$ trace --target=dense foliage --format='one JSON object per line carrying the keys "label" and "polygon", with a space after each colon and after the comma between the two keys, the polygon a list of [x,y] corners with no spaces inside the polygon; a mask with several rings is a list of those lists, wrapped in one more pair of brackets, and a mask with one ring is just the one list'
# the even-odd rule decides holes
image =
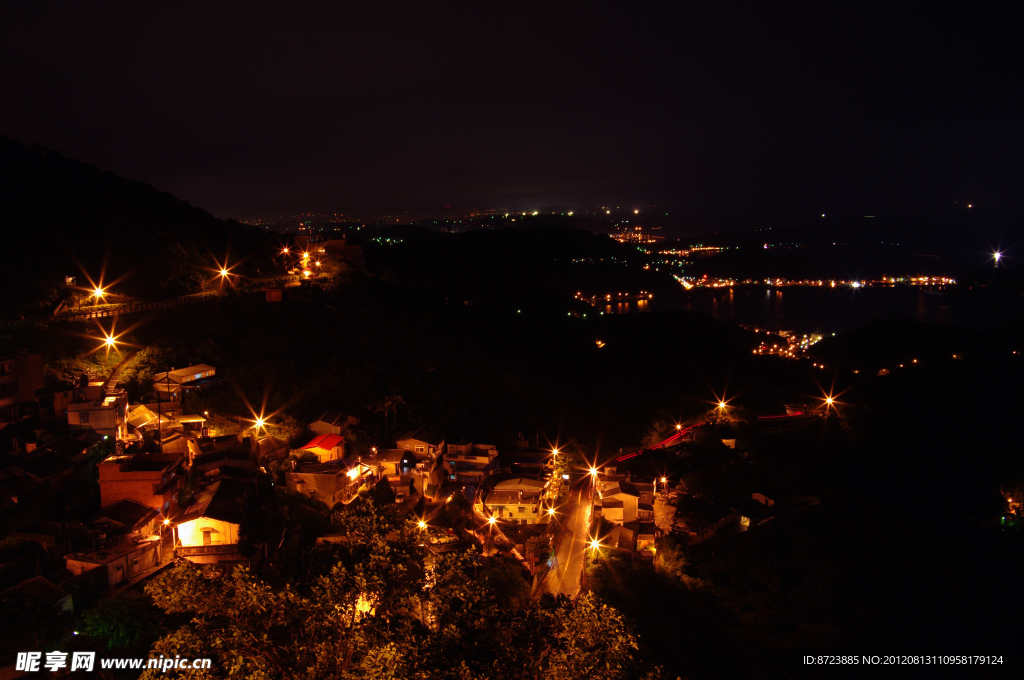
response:
{"label": "dense foliage", "polygon": [[157,640],[151,653],[214,658],[212,671],[193,677],[296,678],[614,678],[637,677],[636,638],[620,613],[587,595],[577,600],[531,600],[520,565],[503,563],[476,567],[475,553],[434,558],[431,568],[423,569],[418,546],[418,529],[389,508],[379,511],[367,500],[332,518],[340,539],[314,549],[306,568],[285,582],[269,582],[241,567],[199,566],[183,561],[148,584],[145,590],[167,614],[187,614],[191,621]]}

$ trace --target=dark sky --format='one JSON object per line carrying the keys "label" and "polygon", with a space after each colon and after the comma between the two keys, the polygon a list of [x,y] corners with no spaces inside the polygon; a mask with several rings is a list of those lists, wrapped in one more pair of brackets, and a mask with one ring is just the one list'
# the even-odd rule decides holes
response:
{"label": "dark sky", "polygon": [[[219,215],[246,219],[300,211],[366,213],[498,206],[668,204],[683,215],[813,214],[832,210],[869,211],[972,202],[1016,215],[1022,210],[1022,149],[1021,3],[1006,3],[997,11],[973,3],[915,11],[901,7],[836,9],[831,3],[781,10],[778,3],[746,3],[729,11],[722,3],[658,3],[637,11],[626,3],[568,8],[485,2],[466,4],[404,2],[351,12],[239,3],[6,4],[0,11],[0,135],[40,144],[167,191]],[[685,5],[716,5],[713,11]]]}

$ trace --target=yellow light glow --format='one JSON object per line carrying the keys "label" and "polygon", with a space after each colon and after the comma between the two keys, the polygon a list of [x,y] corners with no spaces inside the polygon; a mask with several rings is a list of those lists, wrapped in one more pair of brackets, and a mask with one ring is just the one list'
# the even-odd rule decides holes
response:
{"label": "yellow light glow", "polygon": [[683,427],[679,424],[677,424],[676,427],[677,430],[681,430],[682,428]]}
{"label": "yellow light glow", "polygon": [[165,519],[164,518],[163,523],[165,526],[170,524],[170,520],[169,519]]}
{"label": "yellow light glow", "polygon": [[597,540],[591,540],[588,545],[588,547],[594,550],[598,550],[602,547],[601,543]]}
{"label": "yellow light glow", "polygon": [[487,520],[489,524],[494,525],[497,521],[497,520],[494,516],[490,516]]}
{"label": "yellow light glow", "polygon": [[718,405],[718,408],[721,409],[725,409],[726,407],[726,403],[720,401]]}
{"label": "yellow light glow", "polygon": [[308,278],[311,274],[312,272],[309,270],[303,270],[303,275]]}
{"label": "yellow light glow", "polygon": [[223,277],[227,277],[229,273],[227,269],[222,268],[220,271],[220,275]]}
{"label": "yellow light glow", "polygon": [[667,478],[663,477],[661,479],[662,483],[666,483],[667,482]]}
{"label": "yellow light glow", "polygon": [[596,468],[592,467],[589,470],[589,474],[596,477],[598,475],[598,471]]}
{"label": "yellow light glow", "polygon": [[422,530],[426,528],[427,527],[427,523],[423,520],[419,520],[418,523],[418,528]]}
{"label": "yellow light glow", "polygon": [[554,447],[552,451],[553,455],[558,455],[559,451],[557,447]]}
{"label": "yellow light glow", "polygon": [[358,468],[354,467],[348,471],[347,476],[351,478],[351,479],[355,479],[357,477],[359,473]]}
{"label": "yellow light glow", "polygon": [[556,513],[555,509],[554,508],[550,508],[548,509],[548,513],[550,516],[554,516]]}
{"label": "yellow light glow", "polygon": [[825,400],[828,405],[832,405],[833,403],[833,398],[831,397],[827,397]]}
{"label": "yellow light glow", "polygon": [[104,296],[105,295],[105,291],[101,288],[100,287],[96,287],[93,292],[93,296],[99,298]]}
{"label": "yellow light glow", "polygon": [[104,344],[108,347],[114,347],[114,346],[116,342],[115,338],[112,336],[107,336],[104,341]]}
{"label": "yellow light glow", "polygon": [[264,427],[265,422],[263,418],[258,417],[254,420],[256,429],[260,429],[260,428]]}

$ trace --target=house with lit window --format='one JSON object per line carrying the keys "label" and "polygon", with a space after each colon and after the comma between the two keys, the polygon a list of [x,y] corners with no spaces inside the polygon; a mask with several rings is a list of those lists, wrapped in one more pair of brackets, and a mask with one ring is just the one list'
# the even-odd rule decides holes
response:
{"label": "house with lit window", "polygon": [[342,435],[331,433],[318,435],[300,449],[303,451],[307,451],[316,455],[319,461],[323,463],[336,460],[344,459],[345,439]]}
{"label": "house with lit window", "polygon": [[226,563],[238,563],[253,566],[254,551],[243,542],[243,530],[250,507],[255,499],[255,485],[252,481],[222,477],[197,492],[193,500],[185,509],[174,527],[176,555],[199,564]]}
{"label": "house with lit window", "polygon": [[431,431],[422,428],[407,433],[396,439],[396,448],[411,451],[422,464],[428,461],[436,461],[443,453],[445,449],[445,442],[443,436]]}
{"label": "house with lit window", "polygon": [[68,430],[73,435],[80,433],[93,433],[120,441],[125,441],[128,437],[128,423],[129,415],[127,391],[117,388],[105,388],[91,384],[84,388],[79,388],[73,401],[66,405]]}
{"label": "house with lit window", "polygon": [[482,502],[484,514],[496,517],[502,521],[508,521],[515,520],[523,524],[535,524],[541,515],[543,510],[541,506],[545,490],[545,483],[535,479],[518,477],[497,482],[491,490],[487,492]]}
{"label": "house with lit window", "polygon": [[153,375],[153,384],[175,384],[187,389],[199,389],[215,381],[216,371],[214,367],[204,364],[200,364]]}

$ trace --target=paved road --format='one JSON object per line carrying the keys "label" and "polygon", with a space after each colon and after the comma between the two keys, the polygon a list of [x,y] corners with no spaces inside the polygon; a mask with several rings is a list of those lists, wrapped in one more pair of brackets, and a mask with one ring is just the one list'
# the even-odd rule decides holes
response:
{"label": "paved road", "polygon": [[557,543],[554,561],[544,583],[546,592],[574,597],[579,593],[587,543],[589,542],[591,521],[593,516],[593,496],[594,490],[593,477],[585,475],[570,486],[569,497]]}

